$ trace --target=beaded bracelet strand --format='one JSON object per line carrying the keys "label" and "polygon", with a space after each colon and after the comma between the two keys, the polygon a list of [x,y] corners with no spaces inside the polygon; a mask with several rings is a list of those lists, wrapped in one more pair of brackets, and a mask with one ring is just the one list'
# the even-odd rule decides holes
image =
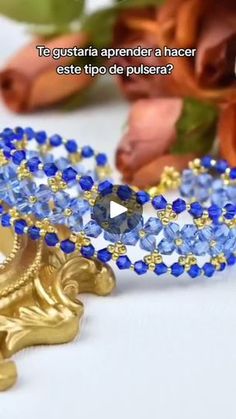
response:
{"label": "beaded bracelet strand", "polygon": [[[230,169],[226,161],[222,160],[217,161],[208,156],[190,163],[190,169],[183,172],[181,179],[180,192],[182,197],[175,200],[172,204],[168,204],[164,196],[154,195],[149,191],[138,191],[136,195],[137,203],[145,207],[151,203],[156,213],[156,217],[150,217],[146,222],[142,221],[134,230],[122,235],[112,234],[105,231],[92,219],[83,227],[83,215],[90,213],[90,218],[96,197],[100,193],[114,193],[114,186],[110,181],[91,178],[88,183],[81,183],[82,176],[71,166],[65,165],[61,174],[52,157],[49,164],[42,156],[48,146],[53,148],[63,144],[70,155],[80,153],[74,161],[96,155],[96,165],[108,168],[106,156],[102,153],[97,154],[88,146],[78,152],[78,145],[74,140],[63,141],[60,136],[54,135],[48,140],[46,134],[36,133],[31,129],[18,128],[14,130],[7,129],[2,132],[0,146],[1,150],[0,197],[4,198],[0,208],[1,222],[4,227],[13,227],[18,235],[28,234],[33,240],[39,240],[43,238],[48,246],[57,246],[67,254],[79,251],[82,256],[89,258],[96,257],[103,262],[115,261],[119,269],[130,269],[141,275],[150,270],[159,275],[169,272],[177,278],[186,271],[192,279],[203,274],[210,277],[217,271],[223,271],[227,265],[233,265],[236,260],[236,209],[235,205],[236,197],[235,181],[236,177],[236,169]],[[48,179],[50,197],[53,201],[55,218],[34,213],[32,217],[28,209],[23,213],[6,198],[9,192],[9,168],[14,172],[12,190],[15,182],[18,195],[23,195],[19,185],[26,187],[32,186],[32,175],[38,177],[40,169]],[[127,253],[130,246],[138,244],[143,251],[149,252],[143,258],[132,263]],[[67,240],[60,240],[56,224],[61,224],[71,228],[71,233]],[[39,143],[39,151],[29,158],[27,149],[28,141],[34,138]],[[76,198],[66,195],[67,199],[64,203],[65,194],[77,179],[81,188]],[[179,216],[185,213],[192,217],[193,222],[180,227],[176,222]],[[178,260],[169,267],[163,258],[175,252],[179,255]],[[96,239],[103,234],[107,247],[95,249]],[[209,256],[210,260],[199,266],[197,257]],[[130,187],[125,185],[115,193],[129,194]],[[70,173],[72,168],[77,173],[67,179],[64,174]],[[217,179],[210,173],[212,168],[221,178]],[[30,195],[31,199],[31,207],[35,208],[34,196]],[[77,201],[81,204],[73,212],[73,206]],[[42,192],[40,198],[42,211],[44,200]],[[163,234],[161,241],[157,244],[157,236]],[[68,225],[68,219],[75,217],[73,223]],[[205,203],[210,199],[212,204],[207,207]],[[55,182],[55,176],[59,175],[60,181]],[[62,213],[60,206],[68,211]]]}

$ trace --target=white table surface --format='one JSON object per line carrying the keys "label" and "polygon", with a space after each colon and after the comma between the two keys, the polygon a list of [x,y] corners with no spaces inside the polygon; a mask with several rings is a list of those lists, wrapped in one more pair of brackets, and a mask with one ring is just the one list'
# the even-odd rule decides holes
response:
{"label": "white table surface", "polygon": [[[218,274],[216,279],[206,280],[177,280],[166,277],[161,280],[152,275],[140,278],[131,273],[122,273],[116,270],[118,283],[116,292],[106,299],[84,295],[85,311],[81,337],[73,343],[61,346],[28,349],[15,356],[19,374],[19,382],[10,392],[0,394],[0,419],[7,419],[96,419],[144,419],[206,419],[236,419],[235,387],[236,383],[236,270],[231,269],[224,274]],[[117,94],[113,100],[110,94],[108,98],[82,109],[66,114],[53,111],[31,115],[13,115],[0,103],[0,118],[1,128],[6,126],[31,125],[38,129],[46,129],[52,134],[55,130],[69,137],[77,137],[82,144],[90,144],[97,149],[105,150],[112,159],[129,107]],[[0,18],[0,65],[4,64],[5,60],[27,41],[28,37],[21,26]]]}

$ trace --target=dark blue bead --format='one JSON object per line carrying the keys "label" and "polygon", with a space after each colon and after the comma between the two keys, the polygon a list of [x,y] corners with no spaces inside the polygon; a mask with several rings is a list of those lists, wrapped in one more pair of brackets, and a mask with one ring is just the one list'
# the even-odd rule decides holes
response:
{"label": "dark blue bead", "polygon": [[144,204],[149,202],[150,200],[150,196],[147,192],[143,191],[141,191],[136,193],[136,199],[139,204],[144,205]]}
{"label": "dark blue bead", "polygon": [[35,138],[38,143],[38,144],[42,145],[46,143],[47,139],[47,135],[45,131],[40,131],[35,133]]}
{"label": "dark blue bead", "polygon": [[103,181],[105,182],[100,183],[98,187],[98,189],[99,193],[103,196],[111,194],[113,189],[113,185],[112,183],[108,181]]}
{"label": "dark blue bead", "polygon": [[15,130],[14,129],[16,136],[15,134],[15,138],[19,141],[23,139],[25,133],[23,128],[19,127],[16,127]]}
{"label": "dark blue bead", "polygon": [[206,262],[208,263],[205,263],[202,269],[203,269],[205,276],[210,277],[212,277],[215,272],[215,267],[212,263]]}
{"label": "dark blue bead", "polygon": [[45,241],[48,246],[52,247],[56,246],[59,241],[58,236],[57,237],[56,233],[47,233],[45,236]]}
{"label": "dark blue bead", "polygon": [[145,274],[148,270],[148,266],[145,262],[141,261],[137,261],[134,265],[134,270],[138,275],[142,275]]}
{"label": "dark blue bead", "polygon": [[106,154],[102,153],[99,153],[96,157],[96,161],[98,166],[105,166],[107,163],[107,158]]}
{"label": "dark blue bead", "polygon": [[236,178],[236,168],[232,168],[230,171],[230,179],[235,180]]}
{"label": "dark blue bead", "polygon": [[33,129],[29,127],[27,127],[26,129],[25,127],[25,131],[24,129],[26,135],[28,139],[29,140],[33,139],[35,137],[35,133]]}
{"label": "dark blue bead", "polygon": [[172,275],[175,275],[173,276],[178,277],[184,273],[184,266],[181,265],[178,262],[174,263],[171,267],[171,271]]}
{"label": "dark blue bead", "polygon": [[98,260],[99,260],[104,263],[105,263],[111,260],[112,256],[112,254],[105,248],[106,249],[102,249],[98,251],[97,256]]}
{"label": "dark blue bead", "polygon": [[121,256],[117,259],[116,263],[119,269],[121,270],[125,270],[130,268],[131,264],[131,262],[129,258],[127,257],[129,256]]}
{"label": "dark blue bead", "polygon": [[77,175],[77,171],[75,170],[71,167],[70,167],[66,169],[65,169],[62,174],[62,179],[67,183],[68,183],[75,180]]}
{"label": "dark blue bead", "polygon": [[73,242],[68,239],[66,240],[65,240],[60,243],[60,247],[63,252],[67,254],[70,254],[74,252],[75,250],[75,243]]}
{"label": "dark blue bead", "polygon": [[16,151],[15,151],[13,155],[12,160],[14,164],[19,165],[26,159],[26,154],[24,150],[18,150]]}
{"label": "dark blue bead", "polygon": [[224,271],[227,265],[225,264],[227,263],[221,263],[220,266],[219,271]]}
{"label": "dark blue bead", "polygon": [[223,160],[218,160],[215,166],[216,169],[218,173],[222,174],[225,173],[226,169],[230,166],[228,166],[228,162],[227,161],[222,159]]}
{"label": "dark blue bead", "polygon": [[21,235],[25,234],[24,233],[24,230],[27,226],[27,224],[25,220],[22,219],[20,220],[15,221],[14,227],[16,234]]}
{"label": "dark blue bead", "polygon": [[14,140],[16,139],[16,135],[13,130],[9,128],[5,128],[1,134],[2,138],[6,139],[6,138],[10,140]]}
{"label": "dark blue bead", "polygon": [[82,149],[81,153],[82,157],[87,158],[89,158],[93,156],[94,154],[94,150],[89,146],[84,146]]}
{"label": "dark blue bead", "polygon": [[3,214],[4,209],[2,205],[0,205],[0,215]]}
{"label": "dark blue bead", "polygon": [[211,166],[212,157],[210,156],[206,156],[201,159],[201,163],[203,167],[208,169],[211,168],[212,164]]}
{"label": "dark blue bead", "polygon": [[175,200],[172,205],[172,207],[175,213],[178,214],[179,214],[185,211],[186,209],[186,202],[183,200],[179,198],[180,199]]}
{"label": "dark blue bead", "polygon": [[58,170],[57,166],[53,163],[46,163],[44,166],[44,170],[45,174],[49,177],[51,177],[55,176]]}
{"label": "dark blue bead", "polygon": [[132,189],[129,186],[125,185],[121,185],[123,186],[119,186],[117,190],[117,196],[122,200],[127,201],[131,198],[133,193]]}
{"label": "dark blue bead", "polygon": [[90,258],[94,256],[95,250],[93,245],[87,245],[89,246],[84,246],[81,248],[81,252],[82,256],[84,256],[86,258]]}
{"label": "dark blue bead", "polygon": [[5,214],[2,215],[1,219],[1,223],[3,227],[10,227],[11,225],[11,217],[10,215],[5,213]]}
{"label": "dark blue bead", "polygon": [[30,227],[28,231],[29,235],[32,240],[39,240],[41,236],[40,233],[40,229],[38,227],[34,226],[33,226],[31,227]]}
{"label": "dark blue bead", "polygon": [[196,264],[194,265],[192,265],[190,269],[188,271],[189,276],[193,278],[195,278],[201,275],[201,268]]}
{"label": "dark blue bead", "polygon": [[234,254],[231,254],[227,259],[227,263],[229,266],[233,266],[236,262],[236,258]]}
{"label": "dark blue bead", "polygon": [[163,263],[159,263],[161,264],[157,264],[154,271],[157,275],[161,275],[167,273],[168,269],[168,267]]}
{"label": "dark blue bead", "polygon": [[61,145],[62,143],[62,137],[60,135],[56,134],[52,136],[51,136],[49,140],[50,141],[50,145],[54,147],[57,147]]}
{"label": "dark blue bead", "polygon": [[236,214],[236,206],[232,204],[226,204],[224,208],[226,212],[225,214],[225,218],[230,220],[234,218]]}
{"label": "dark blue bead", "polygon": [[153,207],[157,210],[162,210],[166,209],[167,204],[167,200],[161,195],[154,197],[152,201],[152,203]]}
{"label": "dark blue bead", "polygon": [[91,176],[82,176],[79,181],[80,187],[81,185],[82,190],[87,191],[91,190],[94,184],[94,182]]}
{"label": "dark blue bead", "polygon": [[214,204],[212,206],[208,208],[208,212],[209,216],[212,220],[218,219],[222,214],[222,210],[221,208]]}
{"label": "dark blue bead", "polygon": [[31,172],[33,173],[38,171],[39,166],[41,163],[40,159],[37,157],[33,157],[29,159],[27,164],[30,171]]}
{"label": "dark blue bead", "polygon": [[196,202],[195,202],[190,205],[190,207],[191,207],[189,211],[189,212],[194,218],[198,218],[202,217],[203,213],[203,208],[200,203]]}
{"label": "dark blue bead", "polygon": [[11,157],[11,152],[12,150],[8,147],[4,147],[3,149],[3,153],[7,160],[8,158],[8,161]]}
{"label": "dark blue bead", "polygon": [[78,146],[75,140],[68,140],[65,145],[66,150],[70,153],[76,153],[78,150]]}

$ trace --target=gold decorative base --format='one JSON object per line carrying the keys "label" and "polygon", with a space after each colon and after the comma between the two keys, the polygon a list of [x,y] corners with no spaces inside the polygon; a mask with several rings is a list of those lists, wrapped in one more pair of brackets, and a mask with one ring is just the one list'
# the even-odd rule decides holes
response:
{"label": "gold decorative base", "polygon": [[0,391],[5,390],[14,385],[17,379],[17,373],[15,363],[8,359],[15,353],[28,346],[43,344],[61,344],[73,340],[79,331],[80,321],[84,311],[82,302],[78,300],[78,294],[87,292],[102,296],[109,295],[115,286],[115,279],[114,274],[110,267],[100,263],[97,259],[89,260],[77,255],[66,256],[58,249],[50,249],[41,242],[35,242],[26,237],[14,237],[12,231],[0,228],[0,251],[6,255],[6,259],[0,267]]}

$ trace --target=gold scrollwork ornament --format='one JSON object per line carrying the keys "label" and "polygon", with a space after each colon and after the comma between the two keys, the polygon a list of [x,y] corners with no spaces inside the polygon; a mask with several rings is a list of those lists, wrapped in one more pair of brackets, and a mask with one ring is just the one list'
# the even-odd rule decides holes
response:
{"label": "gold scrollwork ornament", "polygon": [[26,347],[41,344],[60,344],[69,342],[74,339],[79,331],[81,318],[84,311],[83,303],[78,299],[78,294],[87,292],[102,296],[110,294],[115,286],[115,277],[111,268],[95,259],[89,260],[75,254],[67,256],[57,248],[52,249],[45,246],[42,241],[36,242],[25,236],[14,236],[12,230],[0,229],[0,250],[6,257],[5,261],[0,265],[0,391],[6,390],[14,385],[17,379],[17,372],[15,364],[10,358],[15,353]]}

